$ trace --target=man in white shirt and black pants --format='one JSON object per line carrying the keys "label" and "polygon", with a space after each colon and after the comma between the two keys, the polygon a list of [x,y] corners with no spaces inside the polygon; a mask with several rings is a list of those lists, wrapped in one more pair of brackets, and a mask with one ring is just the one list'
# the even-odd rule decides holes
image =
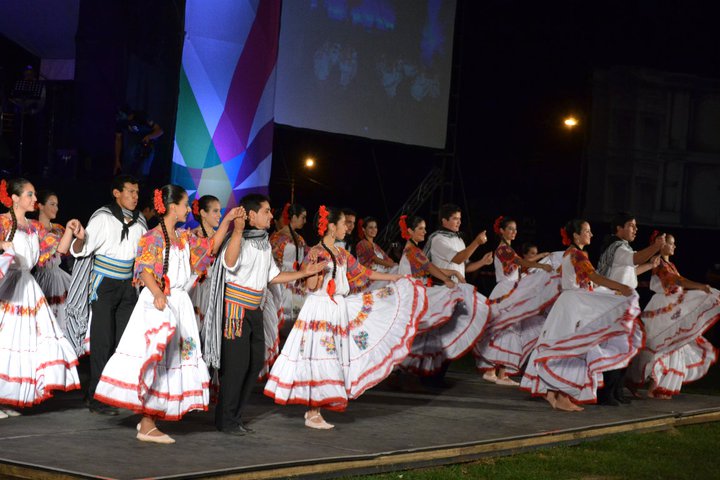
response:
{"label": "man in white shirt and black pants", "polygon": [[[473,272],[493,262],[492,252],[488,252],[479,260],[470,263],[469,259],[478,248],[487,242],[487,236],[485,231],[480,232],[467,247],[460,233],[461,217],[461,210],[459,206],[452,204],[445,204],[440,207],[439,215],[441,224],[441,228],[432,233],[429,237],[424,248],[424,252],[431,262],[439,268],[454,270],[456,279],[459,283],[465,283],[465,274]],[[428,378],[421,377],[421,381],[429,386],[444,386],[444,375],[449,364],[445,364],[438,374]]]}
{"label": "man in white shirt and black pants", "polygon": [[[642,250],[635,252],[629,244],[636,239],[638,228],[634,215],[626,212],[622,212],[615,215],[611,222],[611,229],[614,233],[605,240],[596,272],[613,280],[636,289],[638,285],[637,276],[652,269],[657,263],[657,256],[654,263],[652,257],[657,254],[665,243],[665,235],[660,235],[653,244]],[[615,406],[621,403],[631,403],[623,394],[626,368],[622,368],[603,372],[604,386],[597,391],[598,403]]]}
{"label": "man in white shirt and black pants", "polygon": [[295,281],[323,270],[325,263],[303,266],[299,272],[280,272],[273,259],[267,231],[273,218],[268,197],[260,194],[249,194],[239,202],[243,209],[233,225],[233,232],[222,249],[212,271],[208,310],[203,328],[204,345],[203,354],[208,365],[219,370],[220,389],[215,412],[215,423],[218,430],[233,435],[244,435],[253,431],[244,425],[241,418],[243,409],[249,398],[265,359],[265,347],[262,310],[260,306],[264,290],[269,283],[285,283]]}
{"label": "man in white shirt and black pants", "polygon": [[83,235],[74,240],[71,251],[76,260],[67,301],[69,337],[76,350],[81,350],[88,319],[88,303],[92,311],[92,320],[90,324],[90,378],[87,395],[90,412],[106,415],[118,415],[118,409],[101,403],[93,398],[99,379],[106,364],[120,340],[137,300],[137,293],[132,283],[134,262],[139,241],[147,230],[145,219],[137,209],[139,188],[137,179],[128,175],[119,175],[113,180],[112,193],[114,201],[96,211],[91,217]]}

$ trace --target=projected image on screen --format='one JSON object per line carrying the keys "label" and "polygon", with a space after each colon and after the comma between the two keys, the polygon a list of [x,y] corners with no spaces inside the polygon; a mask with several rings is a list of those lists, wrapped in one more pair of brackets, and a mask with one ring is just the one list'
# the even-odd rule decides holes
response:
{"label": "projected image on screen", "polygon": [[275,103],[275,121],[280,124],[438,148],[444,148],[445,142],[452,55],[453,33],[456,2],[452,0],[285,0],[282,5],[282,14]]}

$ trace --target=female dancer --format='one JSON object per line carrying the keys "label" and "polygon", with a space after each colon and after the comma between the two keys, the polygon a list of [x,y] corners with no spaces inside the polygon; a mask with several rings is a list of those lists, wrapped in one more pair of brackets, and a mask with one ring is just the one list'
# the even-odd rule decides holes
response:
{"label": "female dancer", "polygon": [[[674,254],[676,247],[674,236],[667,234],[665,244],[660,250],[661,258],[659,264],[653,269],[650,287],[655,293],[641,316],[646,331],[646,347],[636,358],[630,369],[631,378],[635,384],[643,384],[649,378],[648,396],[652,398],[669,399],[680,392],[682,384],[701,379],[717,359],[717,350],[701,335],[720,319],[720,292],[707,285],[691,281],[681,276],[670,258]],[[654,231],[649,244],[653,244],[659,232]]]}
{"label": "female dancer", "polygon": [[576,403],[595,403],[597,399],[597,389],[602,380],[603,371],[621,368],[627,365],[642,345],[642,331],[638,316],[640,312],[637,293],[628,286],[611,280],[598,274],[594,269],[584,249],[590,242],[592,235],[589,223],[583,220],[572,220],[561,230],[564,245],[568,246],[562,264],[562,293],[551,309],[536,345],[532,352],[520,388],[530,391],[534,396],[544,396],[554,409],[566,411],[578,411],[583,409]]}
{"label": "female dancer", "polygon": [[[192,212],[194,217],[200,224],[192,230],[192,234],[199,238],[206,238],[211,239],[218,235],[219,241],[213,242],[213,247],[211,261],[211,265],[218,251],[232,221],[226,216],[221,222],[221,206],[218,198],[211,195],[205,195],[197,199],[192,202]],[[198,330],[201,330],[209,291],[209,283],[205,281],[206,275],[204,270],[202,275],[198,276],[189,294],[194,307],[198,324]]]}
{"label": "female dancer", "polygon": [[[187,291],[195,275],[202,275],[210,264],[214,243],[223,241],[219,232],[211,239],[198,237],[187,230],[176,230],[175,225],[185,221],[190,210],[186,191],[178,185],[167,185],[155,191],[154,204],[156,212],[162,217],[159,225],[146,233],[140,240],[135,265],[135,280],[144,286],[118,347],[104,369],[95,394],[97,400],[117,407],[126,408],[142,414],[142,419],[138,425],[136,438],[142,441],[158,443],[175,443],[174,439],[158,430],[155,419],[178,420],[191,410],[207,410],[209,399],[209,374],[200,352],[200,341],[192,303]],[[233,220],[242,213],[239,208],[230,211],[226,216]]]}
{"label": "female dancer", "polygon": [[377,220],[373,217],[366,217],[359,222],[361,240],[357,244],[356,248],[357,254],[357,259],[364,267],[383,273],[397,273],[397,265],[383,250],[380,246],[375,243],[375,239],[378,233],[378,225]]}
{"label": "female dancer", "polygon": [[[513,386],[518,384],[507,375],[517,375],[534,345],[544,321],[544,313],[558,297],[560,288],[559,276],[554,274],[551,265],[526,260],[517,255],[511,245],[517,234],[517,223],[510,218],[501,216],[497,218],[494,224],[494,231],[500,239],[499,245],[495,251],[495,274],[498,283],[490,295],[489,302],[491,311],[486,333],[474,349],[477,369],[484,372],[483,378],[499,385]],[[533,273],[520,277],[520,267],[538,269]]]}
{"label": "female dancer", "polygon": [[[306,209],[300,205],[287,203],[284,208],[282,214],[283,226],[271,235],[269,240],[272,247],[273,257],[280,271],[298,271],[304,257],[307,246],[305,240],[297,231],[305,225],[307,217]],[[288,321],[293,322],[301,309],[305,298],[302,281],[288,283],[283,285],[277,284],[271,291],[278,296],[277,300],[280,307],[278,315],[281,323]]]}
{"label": "female dancer", "polygon": [[[64,330],[65,316],[65,304],[71,279],[71,275],[61,268],[61,253],[57,252],[43,265],[38,265],[34,272],[34,276],[44,293],[59,326]],[[40,239],[41,243],[56,244],[64,235],[65,229],[62,225],[52,222],[56,218],[58,210],[58,198],[55,193],[47,190],[37,193],[37,203],[39,215],[38,221],[43,225],[45,237]]]}
{"label": "female dancer", "polygon": [[[455,270],[442,269],[431,263],[418,244],[426,238],[426,223],[421,217],[409,217],[402,215],[399,222],[402,237],[407,241],[399,265],[398,274],[409,275],[419,279],[425,285],[428,298],[428,310],[418,326],[418,333],[413,342],[411,352],[401,365],[403,369],[425,376],[433,375],[441,371],[445,364],[464,355],[476,342],[483,332],[489,316],[489,308],[486,304],[486,299]],[[431,276],[441,280],[443,285],[432,286]],[[483,261],[484,265],[489,265],[492,261],[492,256],[487,256]],[[457,279],[457,284],[453,281],[453,277]]]}
{"label": "female dancer", "polygon": [[[344,215],[338,210],[320,206],[317,228],[322,241],[310,250],[304,262],[313,263],[325,260],[329,262],[324,271],[307,279],[309,294],[278,359],[271,370],[264,392],[279,404],[301,404],[310,407],[305,416],[305,425],[310,428],[321,429],[333,428],[321,415],[320,408],[343,411],[350,399],[354,399],[389,375],[395,365],[401,362],[408,353],[420,319],[425,312],[427,301],[423,287],[409,279],[366,269],[344,249],[335,247],[335,240],[343,240],[347,229]],[[348,295],[351,285],[362,286],[370,280],[383,280],[393,282],[385,288],[355,295]]]}
{"label": "female dancer", "polygon": [[[33,185],[25,179],[16,179],[9,182],[0,181],[0,201],[11,211],[0,216],[0,249],[4,250],[5,261],[9,253],[15,256],[13,260],[4,276],[0,276],[0,405],[23,407],[33,406],[51,397],[53,390],[71,390],[80,388],[76,367],[77,358],[72,347],[61,331],[42,291],[29,271],[36,265],[44,266],[57,252],[66,253],[74,236],[84,236],[84,231],[78,220],[70,220],[61,238],[47,235],[42,224],[26,218],[26,214],[34,210],[36,198]],[[16,411],[3,408],[0,412],[0,418],[18,415]]]}

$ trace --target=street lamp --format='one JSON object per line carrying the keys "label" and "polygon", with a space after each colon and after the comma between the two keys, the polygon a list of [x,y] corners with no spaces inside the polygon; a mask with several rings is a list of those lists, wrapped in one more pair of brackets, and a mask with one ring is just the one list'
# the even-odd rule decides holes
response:
{"label": "street lamp", "polygon": [[579,122],[577,118],[574,116],[570,115],[564,119],[563,123],[567,129],[572,129],[577,126],[578,126]]}
{"label": "street lamp", "polygon": [[[315,168],[317,164],[316,160],[312,157],[309,156],[304,159],[303,163],[303,167],[307,170],[311,170]],[[295,183],[295,171],[293,170],[291,174],[291,188],[290,203],[292,204],[294,203]]]}

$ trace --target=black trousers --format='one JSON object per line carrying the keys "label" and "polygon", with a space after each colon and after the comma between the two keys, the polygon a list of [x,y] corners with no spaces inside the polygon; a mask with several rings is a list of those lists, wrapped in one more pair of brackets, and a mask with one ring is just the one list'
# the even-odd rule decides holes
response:
{"label": "black trousers", "polygon": [[604,403],[622,398],[627,368],[622,368],[603,372],[603,380],[604,384],[602,388],[598,389],[597,394],[598,403]]}
{"label": "black trousers", "polygon": [[216,427],[220,430],[232,429],[242,424],[241,417],[242,411],[249,398],[265,359],[265,347],[262,310],[246,310],[242,328],[242,335],[238,338],[232,339],[222,338],[221,353],[221,367],[219,372],[220,388],[215,414]]}
{"label": "black trousers", "polygon": [[102,372],[109,359],[114,352],[127,325],[138,298],[135,289],[132,285],[132,280],[120,280],[108,278],[104,278],[100,284],[97,291],[98,298],[92,304],[92,317],[90,327],[91,347],[90,364],[90,381],[88,387],[88,398],[92,400]]}

